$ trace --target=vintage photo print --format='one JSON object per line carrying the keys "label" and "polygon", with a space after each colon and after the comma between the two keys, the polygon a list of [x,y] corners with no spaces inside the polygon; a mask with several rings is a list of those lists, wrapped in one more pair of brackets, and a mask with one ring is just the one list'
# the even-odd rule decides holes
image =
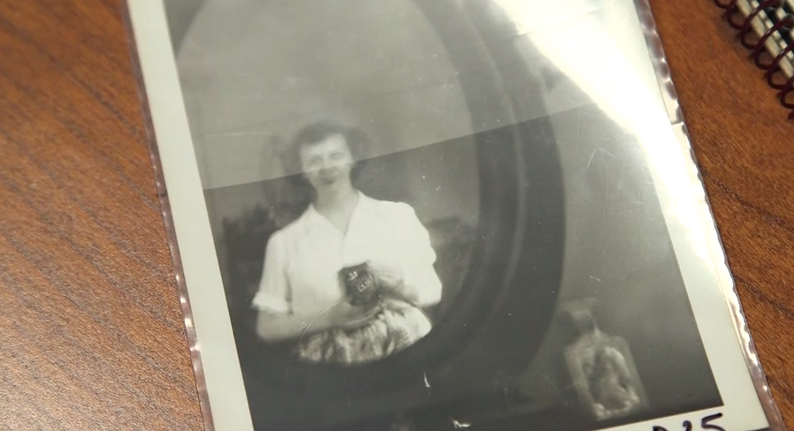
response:
{"label": "vintage photo print", "polygon": [[672,207],[687,181],[685,158],[662,106],[662,98],[633,1],[393,0],[131,0],[128,4],[174,230],[189,301],[205,409],[217,430],[491,430],[546,429],[580,431],[619,427],[654,430],[700,429],[754,431],[767,427],[713,264],[693,244],[707,241],[691,201]]}

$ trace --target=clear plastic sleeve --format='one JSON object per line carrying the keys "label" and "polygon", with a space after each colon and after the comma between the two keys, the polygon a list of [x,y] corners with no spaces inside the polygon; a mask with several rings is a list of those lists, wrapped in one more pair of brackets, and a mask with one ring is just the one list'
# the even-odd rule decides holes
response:
{"label": "clear plastic sleeve", "polygon": [[126,2],[128,27],[152,158],[206,429],[225,430],[283,429],[328,431],[338,429],[419,430],[547,428],[576,431],[603,429],[671,431],[784,429],[753,345],[708,203],[648,0],[569,0],[557,3],[504,0],[387,0],[380,3],[234,0],[135,0]]}

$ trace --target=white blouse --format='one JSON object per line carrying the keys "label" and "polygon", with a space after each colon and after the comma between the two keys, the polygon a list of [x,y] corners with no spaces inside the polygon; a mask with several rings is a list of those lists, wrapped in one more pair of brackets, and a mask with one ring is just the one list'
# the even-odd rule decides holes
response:
{"label": "white blouse", "polygon": [[311,206],[295,221],[272,235],[267,245],[263,273],[258,292],[253,299],[253,306],[258,309],[278,313],[313,314],[322,312],[347,297],[338,277],[338,273],[342,268],[370,261],[401,269],[406,289],[414,289],[420,308],[440,302],[442,286],[433,266],[437,256],[431,246],[428,232],[418,219],[413,208],[407,204],[372,199],[360,193],[358,202],[352,214],[347,231],[343,233]]}

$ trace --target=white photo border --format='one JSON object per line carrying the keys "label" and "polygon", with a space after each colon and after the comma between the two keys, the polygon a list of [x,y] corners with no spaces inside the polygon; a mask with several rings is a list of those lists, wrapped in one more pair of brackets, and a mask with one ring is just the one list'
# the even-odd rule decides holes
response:
{"label": "white photo border", "polygon": [[[145,89],[161,166],[171,208],[172,227],[181,257],[182,275],[193,316],[186,316],[186,325],[194,327],[196,339],[191,341],[191,349],[199,351],[204,376],[201,401],[203,409],[212,411],[212,423],[206,423],[207,428],[222,431],[252,431],[253,427],[212,234],[168,26],[163,0],[128,0],[127,6],[142,79],[141,87]],[[757,431],[771,427],[750,372],[757,364],[753,363],[748,334],[744,329],[732,282],[696,166],[688,151],[689,145],[686,135],[671,125],[664,108],[656,103],[657,111],[647,123],[656,134],[641,143],[648,153],[648,160],[663,160],[651,167],[669,231],[701,337],[725,406],[611,428],[616,431],[652,430],[660,426],[670,431],[681,430],[683,421],[691,421],[697,431],[703,417],[719,414],[723,415],[715,424],[732,431]],[[640,136],[650,137],[647,131]]]}
{"label": "white photo border", "polygon": [[192,315],[186,318],[186,327],[193,326],[197,340],[190,340],[192,350],[200,352],[204,378],[203,385],[208,399],[202,399],[202,409],[211,411],[212,424],[206,424],[209,429],[222,430],[254,431],[252,423],[217,257],[183,98],[163,0],[129,0],[127,4],[144,88],[163,176],[171,209],[172,227],[181,259],[182,274]]}

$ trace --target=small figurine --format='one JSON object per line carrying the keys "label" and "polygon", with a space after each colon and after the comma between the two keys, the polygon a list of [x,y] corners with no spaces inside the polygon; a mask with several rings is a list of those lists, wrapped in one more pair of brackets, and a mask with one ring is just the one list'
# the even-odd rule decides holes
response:
{"label": "small figurine", "polygon": [[569,370],[572,376],[580,399],[588,410],[597,420],[601,420],[624,416],[637,411],[647,405],[643,388],[627,343],[623,338],[606,334],[599,329],[591,310],[594,301],[586,300],[570,304],[565,308],[580,334],[578,339],[566,349],[565,355]]}

